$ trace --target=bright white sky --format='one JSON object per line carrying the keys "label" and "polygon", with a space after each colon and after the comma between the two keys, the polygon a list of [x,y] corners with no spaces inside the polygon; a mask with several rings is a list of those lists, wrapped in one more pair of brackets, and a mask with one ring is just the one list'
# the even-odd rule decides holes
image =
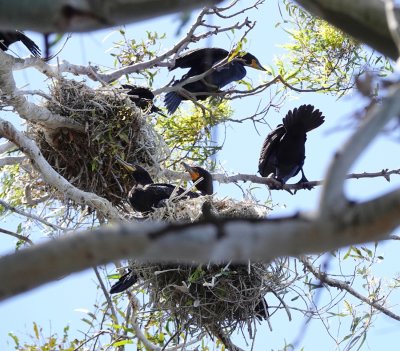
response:
{"label": "bright white sky", "polygon": [[[0,350],[13,349],[13,342],[6,334],[11,331],[24,339],[26,334],[33,335],[32,322],[36,321],[42,328],[44,337],[57,331],[61,336],[63,327],[69,323],[72,330],[86,330],[87,326],[79,320],[86,316],[75,310],[80,308],[92,310],[92,304],[98,294],[93,273],[90,271],[70,276],[0,304],[0,315],[2,319],[0,326]],[[271,110],[267,120],[274,128],[288,110],[305,103],[312,103],[324,113],[326,121],[321,127],[309,133],[306,149],[305,173],[309,180],[322,180],[333,153],[344,143],[351,130],[340,131],[336,128],[351,117],[351,112],[363,105],[357,96],[352,96],[336,101],[334,97],[321,94],[293,94],[279,111]],[[226,131],[226,140],[223,151],[218,155],[218,160],[227,172],[256,173],[260,147],[270,128],[265,125],[257,126],[259,135],[251,123],[229,125]],[[250,15],[250,19],[257,21],[256,29],[250,33],[246,49],[256,56],[264,65],[272,65],[274,56],[283,51],[277,45],[286,42],[286,34],[280,29],[275,27],[275,23],[280,20],[278,8],[274,1],[269,3]],[[74,34],[58,57],[75,64],[97,64],[113,68],[113,59],[107,51],[120,38],[118,34],[109,35],[111,29],[83,35]],[[271,319],[273,333],[265,323],[261,325],[254,350],[259,351],[283,348],[285,342],[292,343],[300,331],[305,318],[299,313],[293,315],[294,321],[288,323],[286,313],[281,311]],[[399,149],[398,143],[380,137],[364,154],[354,167],[353,172],[376,172],[385,168],[394,169],[400,168],[397,153]],[[317,208],[320,188],[309,191],[301,191],[293,196],[284,191],[273,191],[272,200],[281,205],[275,209],[273,215],[289,214],[299,210],[312,210]],[[379,317],[374,328],[368,336],[368,343],[364,344],[363,350],[393,349],[392,345],[398,342],[398,324],[386,317]],[[400,177],[393,176],[391,184],[382,179],[349,180],[346,189],[351,199],[364,199],[389,190],[400,185]],[[139,40],[145,37],[145,30],[167,31],[169,40],[165,42],[168,47],[177,39],[174,34],[178,25],[177,16],[167,16],[127,27],[128,36]],[[312,322],[307,329],[301,344],[307,351],[334,350],[336,345],[319,322]],[[397,268],[396,260],[398,241],[380,245],[379,250],[385,253],[384,263],[378,267],[377,273],[392,276]],[[254,112],[261,97],[254,97],[234,101],[235,117],[247,116]],[[43,88],[43,76],[31,71],[20,74],[19,85],[31,84],[25,89]],[[243,195],[236,185],[214,184],[218,197],[231,196],[239,198]],[[224,35],[208,40],[200,45],[230,48],[234,39],[231,35]],[[258,188],[254,193],[263,201],[268,198],[268,190],[261,185],[245,185]],[[255,83],[262,79],[262,72],[248,69],[248,77]],[[10,241],[0,237],[0,251],[4,252],[10,249]],[[156,80],[154,88],[158,88],[173,77],[169,74]],[[16,46],[12,48],[22,55],[26,55],[24,48]],[[399,294],[392,296],[391,303],[399,305]],[[37,43],[42,44],[40,36],[28,33]],[[6,224],[14,229],[18,222]],[[266,90],[264,97],[270,97]],[[224,131],[220,129],[221,138]]]}

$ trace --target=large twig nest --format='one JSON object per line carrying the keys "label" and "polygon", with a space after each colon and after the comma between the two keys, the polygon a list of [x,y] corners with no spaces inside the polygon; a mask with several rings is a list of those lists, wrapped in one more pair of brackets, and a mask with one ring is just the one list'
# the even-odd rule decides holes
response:
{"label": "large twig nest", "polygon": [[47,130],[40,126],[30,124],[29,133],[36,141],[44,156],[53,168],[77,187],[85,191],[92,192],[106,198],[114,204],[119,204],[126,196],[127,191],[133,186],[133,181],[115,161],[115,156],[119,156],[131,163],[137,163],[142,165],[153,174],[158,173],[160,161],[165,158],[168,151],[161,137],[156,133],[148,119],[130,100],[126,94],[117,89],[109,87],[95,90],[80,82],[64,79],[54,81],[50,89],[51,100],[46,101],[45,105],[51,112],[72,119],[85,127],[85,132],[81,133],[67,129]]}
{"label": "large twig nest", "polygon": [[[166,317],[176,321],[179,326],[190,326],[190,330],[193,335],[204,330],[210,331],[223,330],[227,335],[239,327],[250,331],[252,325],[267,314],[264,310],[263,298],[267,292],[272,292],[277,295],[286,288],[289,277],[286,267],[286,261],[277,260],[268,264],[257,263],[239,264],[225,263],[221,265],[182,265],[178,263],[160,264],[146,264],[135,262],[130,263],[132,270],[137,273],[142,286],[150,297],[149,307],[164,311]],[[166,207],[156,209],[149,220],[160,220],[193,222],[211,214],[203,213],[205,206],[210,209],[213,216],[224,217],[263,218],[267,215],[267,209],[250,201],[234,201],[230,199],[216,200],[211,195],[198,198],[178,201],[170,201]]]}

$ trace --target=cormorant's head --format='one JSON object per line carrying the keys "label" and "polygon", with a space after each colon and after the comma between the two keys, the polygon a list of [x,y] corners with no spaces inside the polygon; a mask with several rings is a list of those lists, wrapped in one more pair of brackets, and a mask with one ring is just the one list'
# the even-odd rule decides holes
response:
{"label": "cormorant's head", "polygon": [[135,164],[131,164],[127,162],[116,156],[116,160],[127,170],[128,170],[130,174],[135,180],[138,185],[142,185],[143,186],[154,183],[150,175],[144,168],[139,165]]}
{"label": "cormorant's head", "polygon": [[198,184],[197,182],[196,188],[200,191],[202,195],[212,195],[213,193],[213,182],[212,175],[206,170],[201,167],[195,166],[191,166],[185,163],[186,162],[181,162],[185,169],[190,175],[193,182],[197,181],[198,179],[203,178]]}
{"label": "cormorant's head", "polygon": [[249,53],[247,53],[242,56],[241,57],[241,58],[244,62],[245,65],[251,67],[255,69],[266,71],[266,69],[262,67],[262,66],[258,59],[253,55]]}

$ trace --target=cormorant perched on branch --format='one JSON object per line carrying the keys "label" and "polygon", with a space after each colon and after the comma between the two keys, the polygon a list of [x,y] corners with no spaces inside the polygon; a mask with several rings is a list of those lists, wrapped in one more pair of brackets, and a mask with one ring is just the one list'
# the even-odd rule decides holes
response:
{"label": "cormorant perched on branch", "polygon": [[13,31],[0,31],[0,47],[3,51],[7,51],[10,45],[18,41],[21,41],[35,57],[40,57],[41,53],[41,52],[38,46],[29,38],[22,32],[17,30]]}
{"label": "cormorant perched on branch", "polygon": [[198,184],[197,182],[196,188],[200,191],[201,195],[212,195],[213,193],[213,181],[212,176],[208,171],[201,167],[195,166],[191,166],[184,162],[181,162],[181,163],[190,175],[193,182],[196,182],[198,179],[203,178]]}
{"label": "cormorant perched on branch", "polygon": [[[153,211],[153,208],[162,207],[165,200],[169,199],[173,192],[175,191],[177,195],[182,195],[186,190],[182,188],[176,188],[174,185],[166,183],[154,183],[148,172],[141,166],[128,163],[117,157],[118,162],[128,170],[136,183],[130,191],[128,195],[128,199],[131,206],[135,211],[144,213]],[[190,191],[185,194],[185,198],[194,198],[200,195]]]}
{"label": "cormorant perched on branch", "polygon": [[283,119],[283,124],[279,124],[276,129],[269,133],[264,142],[260,154],[258,170],[262,177],[266,177],[273,173],[275,179],[284,184],[292,177],[297,175],[301,171],[302,177],[299,183],[308,181],[304,174],[303,168],[305,157],[305,151],[306,133],[320,126],[324,121],[324,117],[320,111],[311,105],[301,105],[300,107],[288,112]]}
{"label": "cormorant perched on branch", "polygon": [[132,102],[143,111],[149,110],[152,113],[157,113],[162,115],[166,117],[162,112],[160,108],[156,107],[153,103],[154,95],[151,90],[147,88],[134,85],[127,84],[123,84],[120,86],[124,89],[129,90],[126,92]]}
{"label": "cormorant perched on branch", "polygon": [[[194,99],[203,100],[207,99],[211,93],[219,92],[221,88],[230,83],[244,78],[246,74],[246,70],[244,66],[248,66],[260,70],[265,70],[261,65],[258,59],[250,53],[246,53],[242,55],[240,54],[229,62],[211,72],[202,79],[183,85],[183,89],[192,94],[192,96],[183,92],[167,92],[164,101],[170,115],[175,112],[182,100]],[[219,48],[203,48],[188,51],[183,55],[176,59],[174,66],[169,69],[172,70],[179,68],[191,68],[180,80],[176,81],[173,85],[177,85],[191,77],[201,74],[209,70],[216,64],[229,56],[229,51]],[[195,93],[206,93],[199,95]]]}

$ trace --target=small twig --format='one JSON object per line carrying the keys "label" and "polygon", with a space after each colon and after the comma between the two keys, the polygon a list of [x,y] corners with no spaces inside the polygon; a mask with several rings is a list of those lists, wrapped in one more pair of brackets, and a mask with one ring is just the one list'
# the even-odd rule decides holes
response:
{"label": "small twig", "polygon": [[35,221],[37,221],[45,225],[50,227],[55,230],[58,230],[65,231],[66,229],[55,224],[49,222],[40,217],[33,214],[28,213],[15,207],[0,199],[0,205],[4,207],[6,209],[13,212],[25,217],[29,218]]}
{"label": "small twig", "polygon": [[299,259],[304,265],[308,271],[310,271],[316,278],[320,280],[321,283],[324,283],[332,287],[335,287],[341,290],[344,290],[365,303],[385,314],[390,317],[400,322],[400,316],[395,314],[388,309],[377,303],[367,298],[359,293],[348,284],[345,282],[335,279],[327,277],[329,276],[325,272],[321,272],[319,269],[312,265],[306,257],[302,256]]}
{"label": "small twig", "polygon": [[0,232],[11,236],[17,238],[17,239],[25,242],[32,246],[35,244],[29,238],[11,231],[1,228],[0,227]]}

